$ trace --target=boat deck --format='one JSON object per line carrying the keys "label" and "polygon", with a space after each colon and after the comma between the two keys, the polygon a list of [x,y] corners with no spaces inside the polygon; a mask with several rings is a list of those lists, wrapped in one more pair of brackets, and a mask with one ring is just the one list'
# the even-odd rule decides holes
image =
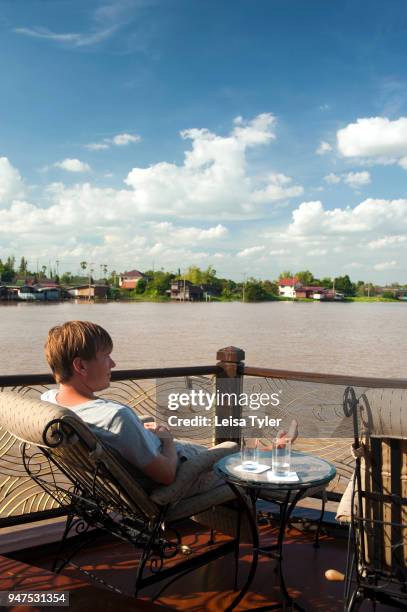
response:
{"label": "boat deck", "polygon": [[[141,591],[137,600],[129,600],[133,593],[133,586],[136,563],[132,547],[103,534],[91,547],[83,549],[75,559],[75,563],[105,581],[120,588],[124,595],[119,595],[107,590],[99,583],[89,582],[89,590],[85,587],[89,578],[73,566],[66,566],[61,577],[55,577],[50,571],[54,554],[48,547],[14,553],[14,560],[7,559],[10,564],[24,560],[27,576],[35,579],[32,588],[68,589],[73,594],[71,598],[76,610],[87,610],[95,606],[101,610],[110,610],[115,601],[118,609],[154,610],[158,609],[218,612],[226,609],[236,594],[232,591],[234,564],[233,554],[229,554],[180,578],[168,586],[161,596],[152,605],[151,597],[158,592],[164,583],[156,584]],[[324,574],[327,569],[345,570],[347,541],[344,533],[328,525],[318,549],[314,549],[312,532],[302,532],[298,526],[294,526],[287,532],[284,548],[284,573],[289,593],[307,611],[335,612],[343,609],[343,584],[326,581]],[[248,593],[236,610],[250,610],[279,601],[279,591],[274,570],[274,562],[266,557],[261,557],[254,581]],[[185,543],[200,551],[208,545],[208,531],[189,520],[181,525]],[[250,545],[242,545],[240,550],[239,573],[239,584],[242,585],[247,574],[251,559]],[[275,536],[277,529],[264,524],[260,529],[262,543],[266,544]],[[17,581],[13,575],[13,589],[26,587],[26,581]],[[369,610],[370,603],[365,601],[361,610]],[[377,605],[378,611],[385,611],[388,607]],[[2,590],[8,588],[3,577]],[[218,534],[218,542],[226,538]]]}

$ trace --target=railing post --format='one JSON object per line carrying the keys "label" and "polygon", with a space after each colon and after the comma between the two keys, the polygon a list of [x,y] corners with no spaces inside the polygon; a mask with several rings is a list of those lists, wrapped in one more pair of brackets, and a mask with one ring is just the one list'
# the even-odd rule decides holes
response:
{"label": "railing post", "polygon": [[[243,383],[243,370],[245,353],[242,349],[232,346],[221,349],[217,351],[217,365],[221,370],[216,377],[216,388],[218,401],[216,408],[216,417],[218,425],[215,429],[215,439],[217,443],[227,440],[240,441],[240,426],[233,426],[230,422],[230,418],[235,419],[241,417],[241,407],[237,401],[242,391]],[[224,425],[219,425],[225,419],[228,423]]]}

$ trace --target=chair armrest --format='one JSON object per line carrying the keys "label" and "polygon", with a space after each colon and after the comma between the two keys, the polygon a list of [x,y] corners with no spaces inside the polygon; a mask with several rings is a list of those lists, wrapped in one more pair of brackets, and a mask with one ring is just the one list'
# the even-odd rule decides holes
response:
{"label": "chair armrest", "polygon": [[238,445],[233,442],[224,442],[211,448],[205,450],[188,460],[180,464],[177,473],[175,481],[170,485],[160,485],[150,494],[150,499],[159,505],[163,505],[177,501],[183,497],[188,495],[184,495],[202,473],[212,470],[213,466],[216,462],[224,457],[237,451]]}
{"label": "chair armrest", "polygon": [[345,523],[350,523],[352,514],[352,503],[354,483],[354,479],[352,477],[349,481],[345,490],[338,505],[337,512],[335,517],[338,522]]}

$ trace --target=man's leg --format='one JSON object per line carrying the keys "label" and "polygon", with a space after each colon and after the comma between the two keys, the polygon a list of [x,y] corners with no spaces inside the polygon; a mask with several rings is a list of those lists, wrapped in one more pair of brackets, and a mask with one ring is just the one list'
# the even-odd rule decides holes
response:
{"label": "man's leg", "polygon": [[[185,496],[190,496],[205,492],[225,483],[223,480],[215,474],[213,470],[208,471],[206,470],[198,477],[192,486],[188,488]],[[174,440],[179,458],[181,462],[190,460],[208,449],[205,446],[198,444],[180,440]]]}

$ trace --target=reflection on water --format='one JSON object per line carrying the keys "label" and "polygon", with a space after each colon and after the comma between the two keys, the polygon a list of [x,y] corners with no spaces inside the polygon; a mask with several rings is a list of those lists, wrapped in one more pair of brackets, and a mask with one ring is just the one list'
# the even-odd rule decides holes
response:
{"label": "reflection on water", "polygon": [[295,370],[392,377],[407,377],[407,344],[406,339],[407,303],[357,303],[345,304],[293,303],[285,302],[252,304],[230,303],[116,303],[96,304],[67,302],[58,304],[0,304],[0,374],[46,372],[48,368],[43,357],[43,345],[48,329],[53,325],[72,319],[92,320],[107,328],[114,340],[114,358],[119,369],[215,363],[217,349],[230,345],[238,346],[246,351],[246,364]]}

